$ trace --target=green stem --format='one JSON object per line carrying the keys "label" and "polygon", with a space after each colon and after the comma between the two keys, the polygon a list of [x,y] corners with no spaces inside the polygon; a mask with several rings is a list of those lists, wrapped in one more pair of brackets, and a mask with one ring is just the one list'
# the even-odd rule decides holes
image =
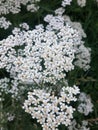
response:
{"label": "green stem", "polygon": [[5,117],[4,114],[3,105],[2,98],[0,98],[0,130],[7,130],[5,123],[6,123]]}

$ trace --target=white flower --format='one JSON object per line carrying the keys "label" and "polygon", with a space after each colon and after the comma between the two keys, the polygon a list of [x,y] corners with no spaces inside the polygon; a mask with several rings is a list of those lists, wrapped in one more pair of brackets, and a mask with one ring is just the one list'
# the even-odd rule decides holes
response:
{"label": "white flower", "polygon": [[9,113],[10,112],[6,113],[7,117],[8,122],[9,121],[13,121],[15,117],[15,114]]}
{"label": "white flower", "polygon": [[84,120],[83,119],[82,124],[77,123],[76,120],[74,120],[72,121],[70,126],[68,126],[68,130],[90,130],[90,128],[88,128],[88,121]]}
{"label": "white flower", "polygon": [[65,11],[66,10],[62,7],[61,7],[57,9],[56,8],[55,13],[57,15],[62,15]]}
{"label": "white flower", "polygon": [[36,3],[28,5],[27,6],[27,10],[31,12],[35,12],[40,8],[34,4]]}
{"label": "white flower", "polygon": [[27,10],[33,12],[37,11],[39,7],[37,5],[38,2],[40,2],[40,0],[7,0],[3,1],[5,0],[0,0],[0,15],[3,14],[7,14],[11,12],[11,13],[15,14],[20,12],[21,10],[21,5],[23,5],[27,6]]}
{"label": "white flower", "polygon": [[24,29],[27,30],[29,30],[29,25],[26,23],[21,23],[19,26]]}
{"label": "white flower", "polygon": [[[90,55],[91,49],[89,47],[85,47],[84,44],[84,43],[81,39],[79,44],[79,41],[78,44],[74,44],[74,45],[76,51],[75,56],[76,54],[76,59],[74,63],[74,65],[78,66],[84,70],[85,71],[89,69],[90,68],[90,64],[89,66],[91,59],[91,53]],[[78,31],[78,35],[80,39],[87,37],[86,36],[86,35],[83,29],[82,28],[81,24],[77,22],[71,22],[70,18],[69,17],[65,15],[64,18],[65,21],[69,23],[72,27]]]}
{"label": "white flower", "polygon": [[4,28],[5,30],[8,29],[11,24],[11,22],[6,20],[6,18],[5,17],[1,17],[0,20],[0,28]]}
{"label": "white flower", "polygon": [[86,0],[77,0],[78,5],[82,7],[84,7],[86,4]]}
{"label": "white flower", "polygon": [[88,115],[89,113],[93,111],[93,104],[91,102],[91,98],[87,95],[85,94],[87,93],[80,93],[79,100],[81,102],[78,107],[78,110],[79,112],[85,114],[83,115]]}
{"label": "white flower", "polygon": [[[65,21],[63,16],[59,16],[47,15],[44,20],[48,23],[48,24],[45,29],[42,24],[37,26],[32,30],[22,31],[21,32],[19,28],[14,28],[13,33],[13,35],[11,35],[7,38],[1,41],[0,42],[0,58],[1,56],[0,68],[4,68],[9,72],[11,77],[15,77],[23,83],[30,84],[35,83],[39,84],[42,82],[46,83],[49,82],[56,84],[57,81],[66,77],[66,73],[74,69],[74,59],[76,63],[77,61],[78,63],[78,52],[80,56],[80,53],[84,51],[83,50],[81,51],[82,46],[86,49],[83,44],[81,38],[82,40],[82,36],[79,36],[79,32],[76,29],[72,28],[70,23],[66,22]],[[87,60],[82,61],[83,65],[83,67],[87,65],[90,61],[89,59],[90,55],[88,50],[88,62]],[[28,29],[26,24],[23,24],[19,26],[24,26]],[[51,20],[50,22],[50,18],[51,16]],[[18,47],[18,49],[14,49]]]}
{"label": "white flower", "polygon": [[67,5],[70,5],[72,1],[73,0],[63,0],[61,5],[64,7]]}
{"label": "white flower", "polygon": [[[43,130],[45,129],[50,130],[57,129],[57,127],[61,124],[63,124],[67,126],[70,125],[71,121],[71,120],[73,117],[73,113],[75,110],[70,104],[68,105],[71,101],[75,101],[74,100],[73,96],[74,97],[79,93],[78,88],[79,87],[67,87],[66,89],[64,86],[59,95],[60,96],[56,96],[47,92],[43,89],[43,90],[38,89],[34,89],[34,91],[28,93],[28,98],[29,99],[25,100],[23,108],[24,108],[27,113],[31,114],[32,118],[36,118],[38,122],[42,125],[43,129]],[[70,99],[70,100],[67,104],[67,102],[66,98],[69,97]],[[70,92],[72,93],[70,96]],[[63,92],[63,96],[62,98],[62,94]]]}
{"label": "white flower", "polygon": [[9,93],[9,89],[10,89],[9,85],[8,85],[10,80],[7,78],[4,78],[0,79],[0,96],[2,97],[3,92],[4,93],[8,94]]}

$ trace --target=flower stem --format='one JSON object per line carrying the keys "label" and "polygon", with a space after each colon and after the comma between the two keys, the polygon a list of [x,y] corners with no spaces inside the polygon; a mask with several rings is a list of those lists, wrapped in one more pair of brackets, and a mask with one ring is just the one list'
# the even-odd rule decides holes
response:
{"label": "flower stem", "polygon": [[5,116],[4,115],[3,104],[3,100],[4,99],[0,98],[0,130],[7,130],[6,126],[5,122],[6,124]]}

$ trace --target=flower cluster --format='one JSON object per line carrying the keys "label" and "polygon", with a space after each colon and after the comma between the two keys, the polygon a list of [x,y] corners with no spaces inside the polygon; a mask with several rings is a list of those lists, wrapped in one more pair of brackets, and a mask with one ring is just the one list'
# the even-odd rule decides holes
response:
{"label": "flower cluster", "polygon": [[55,12],[56,15],[61,15],[62,16],[65,11],[66,10],[62,7],[61,7],[55,10]]}
{"label": "flower cluster", "polygon": [[15,114],[9,113],[10,112],[6,113],[7,119],[7,120],[11,122],[12,121],[14,120],[15,116]]}
{"label": "flower cluster", "polygon": [[21,97],[23,93],[24,94],[25,89],[27,91],[29,91],[33,88],[31,87],[26,87],[25,85],[25,87],[21,84],[20,84],[19,80],[15,79],[5,78],[7,77],[0,79],[0,101],[5,99],[2,97],[6,94],[7,96],[8,94],[12,96],[11,97],[15,99],[15,97],[18,101]]}
{"label": "flower cluster", "polygon": [[11,22],[7,21],[5,17],[1,17],[0,20],[0,28],[8,29],[8,28],[11,24]]}
{"label": "flower cluster", "polygon": [[33,12],[37,11],[39,8],[36,4],[38,2],[40,2],[40,0],[0,0],[0,15],[3,14],[7,14],[11,12],[11,13],[15,14],[20,12],[21,10],[21,5],[23,5],[27,6],[27,10]]}
{"label": "flower cluster", "polygon": [[89,113],[93,111],[93,104],[91,102],[91,98],[87,95],[85,94],[87,93],[80,93],[79,100],[81,102],[78,107],[78,111],[81,113],[82,113],[87,116]]}
{"label": "flower cluster", "polygon": [[[62,0],[62,5],[61,3],[62,7],[66,7],[66,5],[71,5],[72,0]],[[77,4],[81,7],[84,7],[86,4],[86,0],[77,0]]]}
{"label": "flower cluster", "polygon": [[64,7],[67,5],[70,5],[72,1],[73,0],[63,0],[61,5]]}
{"label": "flower cluster", "polygon": [[[10,74],[10,76],[25,83],[33,83],[50,82],[55,84],[57,80],[59,80],[65,77],[67,72],[73,70],[75,65],[79,65],[76,62],[78,63],[78,59],[80,62],[83,66],[84,69],[87,64],[89,64],[90,60],[88,61],[86,60],[85,62],[85,57],[82,57],[88,52],[88,58],[90,59],[90,54],[89,50],[85,47],[82,40],[82,36],[79,31],[72,27],[71,24],[65,21],[63,16],[59,16],[47,15],[44,19],[48,24],[45,29],[43,25],[39,25],[37,26],[32,30],[22,31],[21,32],[19,28],[15,28],[13,31],[13,35],[7,36],[9,37],[0,41],[0,68],[5,68]],[[26,29],[28,27],[25,23]],[[81,58],[77,56],[80,54]],[[82,45],[83,49],[80,49]],[[75,59],[75,63],[74,62]]]}
{"label": "flower cluster", "polygon": [[9,92],[9,86],[8,88],[9,84],[8,86],[10,80],[7,78],[2,78],[4,79],[0,79],[0,96],[4,93],[8,94]]}
{"label": "flower cluster", "polygon": [[[83,43],[82,38],[85,38],[86,36],[86,35],[83,29],[82,28],[81,24],[77,22],[72,22],[69,17],[65,15],[64,16],[60,16],[57,12],[58,12],[56,9],[56,14],[58,14],[58,16],[48,15],[44,18],[44,21],[48,22],[47,29],[50,30],[58,30],[63,28],[64,24],[64,23],[68,23],[67,24],[78,32],[79,33],[74,36],[78,35],[77,36],[79,37],[75,38],[75,45],[73,41],[74,48],[75,52],[75,54],[74,52],[75,56],[76,60],[75,59],[74,65],[78,66],[83,69],[86,70],[87,70],[91,67],[90,66],[89,64],[91,60],[90,56],[91,58],[90,53],[91,49],[87,47],[84,46],[84,41]],[[61,33],[64,34],[64,35],[61,35],[61,36],[63,39],[65,34],[66,35],[68,35],[66,31],[66,34],[62,33],[61,31],[60,35]],[[63,12],[62,8],[59,8],[60,14],[62,14],[62,10]],[[70,42],[71,44],[71,41]]]}
{"label": "flower cluster", "polygon": [[84,7],[86,4],[86,0],[77,0],[77,2],[80,7]]}
{"label": "flower cluster", "polygon": [[[65,125],[66,129],[71,130],[91,130],[87,127],[88,123],[87,121],[77,122],[74,120],[74,111],[82,113],[86,116],[93,111],[93,105],[89,96],[84,93],[81,93],[79,88],[75,84],[71,87],[68,85],[73,83],[74,77],[71,83],[68,78],[75,73],[74,69],[78,67],[85,71],[90,68],[91,54],[91,48],[84,46],[84,40],[86,36],[81,24],[78,22],[72,22],[69,16],[65,15],[67,5],[71,5],[71,3],[76,6],[75,1],[80,7],[84,7],[86,4],[86,0],[78,0],[74,1],[70,0],[62,0],[57,2],[55,7],[51,4],[51,9],[49,9],[49,6],[43,7],[44,5],[43,1],[39,0],[0,0],[0,15],[2,16],[0,19],[0,28],[8,29],[11,24],[11,29],[10,27],[9,30],[2,30],[7,32],[12,29],[15,24],[14,29],[10,32],[4,34],[4,39],[0,41],[0,70],[4,72],[4,75],[0,74],[0,103],[2,111],[1,115],[5,114],[6,121],[11,122],[9,121],[18,120],[17,116],[13,113],[14,111],[5,110],[6,102],[6,96],[10,98],[10,102],[7,104],[11,107],[8,107],[14,109],[20,108],[21,103],[23,104],[23,108],[25,112],[31,115],[33,119],[37,119],[37,122],[41,124],[43,130],[58,130],[59,125]],[[17,18],[13,19],[11,15],[19,13],[17,16],[19,15],[19,20],[13,21]],[[20,117],[19,115],[19,120],[22,119],[22,115],[19,110]],[[13,22],[11,23],[5,18],[8,17]],[[77,100],[79,104],[78,107],[74,105]],[[12,106],[15,106],[14,103],[19,105],[19,107],[15,108]],[[24,99],[28,91],[27,100]],[[69,15],[71,13],[70,8],[68,12]],[[56,6],[59,7],[55,10],[53,10]],[[41,23],[38,25],[33,25],[36,23]],[[5,36],[9,33],[11,34],[7,37]],[[45,14],[51,12],[54,14]],[[73,73],[68,74],[71,70]],[[77,99],[78,93],[79,95],[79,99]],[[33,15],[34,20],[31,20]],[[42,25],[41,22],[43,17]],[[28,26],[32,24],[32,26]],[[75,11],[78,12],[78,10]]]}
{"label": "flower cluster", "polygon": [[[12,0],[14,1],[10,0],[0,0],[0,15],[4,14],[5,15],[9,13],[11,13],[15,14],[20,12],[21,10],[21,5],[22,5],[26,6],[27,10],[27,11],[36,12],[39,8],[38,4],[36,4],[42,0]],[[62,0],[61,5],[62,7],[66,7],[66,5],[71,5],[72,0]],[[82,7],[85,6],[86,2],[86,0],[77,0],[78,5]]]}
{"label": "flower cluster", "polygon": [[55,96],[54,93],[51,93],[51,95],[48,91],[48,94],[45,90],[37,89],[36,89],[32,92],[28,92],[28,98],[29,99],[25,100],[23,108],[24,108],[27,113],[31,114],[32,118],[36,118],[38,122],[42,125],[43,129],[44,130],[57,130],[57,127],[61,124],[63,124],[67,126],[70,125],[71,121],[71,120],[73,117],[73,113],[75,109],[70,105],[70,102],[73,101],[75,102],[77,100],[76,95],[79,94],[79,88],[74,85],[73,87],[69,87],[69,86],[65,88],[64,86],[59,94],[59,96]]}
{"label": "flower cluster", "polygon": [[[82,43],[78,44],[78,49],[76,45],[75,44],[76,56],[76,61],[74,63],[75,65],[81,68],[85,71],[89,69],[90,67],[91,57],[91,53],[90,55],[91,50],[89,47],[85,47],[84,44],[84,43],[83,41],[79,41]],[[83,29],[82,28],[81,24],[78,22],[72,22],[69,17],[70,16],[64,15],[64,20],[69,23],[70,23],[71,26],[78,31],[78,34],[81,39],[84,38],[86,38],[86,35]]]}
{"label": "flower cluster", "polygon": [[98,2],[98,0],[95,1]]}
{"label": "flower cluster", "polygon": [[18,26],[25,30],[29,30],[29,25],[26,23],[22,23]]}
{"label": "flower cluster", "polygon": [[88,126],[88,121],[84,120],[82,121],[82,125],[80,125],[80,124],[75,121],[77,120],[73,120],[71,123],[71,124],[68,128],[68,130],[90,130],[90,128]]}

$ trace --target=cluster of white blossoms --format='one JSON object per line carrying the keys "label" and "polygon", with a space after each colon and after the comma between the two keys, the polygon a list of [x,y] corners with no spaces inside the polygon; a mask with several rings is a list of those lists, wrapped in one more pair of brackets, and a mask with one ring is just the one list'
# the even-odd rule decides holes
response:
{"label": "cluster of white blossoms", "polygon": [[59,8],[55,10],[55,14],[58,15],[62,16],[65,11],[66,10],[62,7]]}
{"label": "cluster of white blossoms", "polygon": [[64,7],[67,5],[70,5],[72,1],[73,0],[63,0],[61,5]]}
{"label": "cluster of white blossoms", "polygon": [[87,116],[89,113],[93,111],[93,104],[92,104],[90,96],[85,93],[81,92],[83,93],[80,93],[79,100],[81,102],[78,107],[78,111],[81,113],[82,113]]}
{"label": "cluster of white blossoms", "polygon": [[0,17],[0,28],[8,29],[11,24],[11,22],[6,20],[6,18],[4,17]]}
{"label": "cluster of white blossoms", "polygon": [[83,119],[81,126],[80,124],[75,121],[77,120],[73,120],[71,123],[71,124],[68,128],[68,130],[90,130],[90,128],[88,126],[88,121],[84,120]]}
{"label": "cluster of white blossoms", "polygon": [[86,0],[77,0],[77,2],[80,7],[84,7],[86,4]]}
{"label": "cluster of white blossoms", "polygon": [[[21,5],[27,6],[26,7],[28,12],[29,11],[34,12],[38,10],[39,8],[40,7],[36,4],[42,0],[0,0],[0,15],[4,14],[5,15],[11,13],[15,14],[20,12],[21,10]],[[62,0],[61,6],[64,7],[66,7],[66,5],[71,5],[72,0]],[[86,0],[77,0],[78,5],[82,7],[85,6],[86,2]]]}
{"label": "cluster of white blossoms", "polygon": [[[86,33],[84,31],[80,22],[72,22],[69,16],[65,15],[62,17],[64,17],[64,21],[69,23],[72,27],[78,31],[79,35],[79,37],[84,38],[86,38]],[[81,42],[83,42],[82,40]]]}
{"label": "cluster of white blossoms", "polygon": [[29,91],[33,88],[31,87],[29,87],[25,86],[25,87],[21,84],[20,83],[18,80],[14,79],[6,78],[7,77],[0,79],[0,101],[5,99],[3,98],[6,93],[7,96],[7,94],[11,95],[12,98],[19,100],[21,98],[22,94],[24,94],[25,89],[26,90]]}
{"label": "cluster of white blossoms", "polygon": [[2,94],[4,93],[8,94],[9,90],[9,86],[8,88],[9,84],[8,86],[10,80],[7,78],[4,78],[0,79],[0,96],[4,95]]}
{"label": "cluster of white blossoms", "polygon": [[[74,62],[74,65],[78,66],[86,71],[87,70],[91,67],[90,66],[89,64],[91,60],[91,53],[90,55],[91,49],[89,47],[85,47],[84,44],[85,43],[81,40],[79,44],[78,45],[78,46],[74,44],[76,52],[75,50],[75,56],[77,60]],[[82,40],[82,38],[86,38],[86,35],[80,23],[78,22],[72,22],[69,16],[65,15],[63,17],[65,22],[69,24],[72,28],[77,30],[78,31],[78,35]],[[56,29],[60,26],[62,26],[62,22],[61,21],[61,25],[58,26],[58,18],[57,20],[58,16],[61,17],[64,12],[64,8],[60,7],[62,8],[59,8],[55,10],[55,14],[58,15],[55,21],[54,18],[52,15],[48,15],[48,19],[46,19],[47,17],[45,19],[46,23],[48,21],[49,23],[48,28],[51,28],[52,27],[53,29],[54,25]],[[49,18],[51,19],[49,22]],[[53,20],[53,24],[52,22]]]}
{"label": "cluster of white blossoms", "polygon": [[[36,4],[38,3],[42,0],[0,0],[0,15],[4,14],[5,15],[11,13],[15,14],[20,12],[21,10],[21,5],[27,6],[26,7],[27,11],[36,12],[40,7]],[[66,5],[71,5],[72,0],[62,0],[61,6],[64,7],[66,7]],[[77,0],[78,5],[82,7],[84,7],[86,4],[86,0]]]}
{"label": "cluster of white blossoms", "polygon": [[31,114],[32,118],[36,118],[38,122],[42,125],[43,129],[44,130],[58,130],[57,128],[60,124],[64,124],[66,126],[70,125],[71,121],[71,120],[73,117],[73,113],[75,110],[72,106],[71,104],[70,106],[71,101],[75,102],[77,100],[76,95],[80,93],[78,87],[74,85],[73,87],[69,87],[69,86],[65,88],[64,86],[58,96],[56,96],[54,95],[56,94],[47,92],[43,89],[36,89],[32,92],[28,92],[28,98],[29,99],[25,100],[23,108],[24,108],[27,113]]}
{"label": "cluster of white blossoms", "polygon": [[6,113],[7,119],[7,120],[11,122],[12,121],[15,119],[15,114],[9,113],[10,112]]}
{"label": "cluster of white blossoms", "polygon": [[[66,7],[66,5],[71,5],[72,0],[62,0],[62,5],[61,3],[62,7]],[[84,7],[86,4],[86,0],[77,0],[77,4],[81,7]]]}
{"label": "cluster of white blossoms", "polygon": [[[79,36],[74,40],[76,41],[74,45],[75,55],[75,59],[76,59],[74,63],[74,65],[78,66],[83,69],[86,70],[88,70],[90,68],[90,64],[89,66],[91,60],[90,56],[91,57],[90,53],[91,49],[89,47],[85,47],[84,42],[85,41],[81,41],[83,40],[81,39],[86,37],[86,35],[83,29],[82,28],[81,24],[77,22],[72,22],[69,17],[65,15],[63,16],[60,15],[63,13],[63,9],[61,8],[60,8],[54,12],[57,14],[58,14],[58,16],[48,15],[44,18],[44,21],[48,22],[47,29],[50,30],[56,30],[54,29],[58,30],[62,28],[63,28],[64,24],[65,23],[69,23],[67,24],[78,32],[78,34],[75,34]],[[66,30],[66,34],[62,33],[65,34],[62,36],[64,39],[64,35],[67,35],[68,35]],[[59,14],[58,12],[59,10]]]}
{"label": "cluster of white blossoms", "polygon": [[29,30],[29,25],[28,24],[24,22],[25,23],[22,23],[18,26],[21,27],[22,29]]}
{"label": "cluster of white blossoms", "polygon": [[98,2],[98,0],[95,1]]}
{"label": "cluster of white blossoms", "polygon": [[[47,15],[44,19],[48,24],[45,29],[43,25],[39,25],[35,27],[36,28],[32,30],[22,31],[18,28],[13,29],[13,35],[7,36],[9,37],[0,41],[0,68],[5,68],[10,74],[10,76],[25,83],[35,83],[48,82],[53,83],[55,84],[57,80],[63,79],[66,75],[67,72],[73,70],[75,65],[76,65],[76,62],[82,58],[83,58],[83,60],[79,62],[84,62],[83,69],[88,64],[89,64],[90,60],[85,61],[86,58],[82,56],[80,59],[79,59],[77,55],[82,55],[86,56],[86,52],[84,49],[86,50],[86,48],[83,41],[82,40],[82,35],[80,35],[80,33],[77,29],[73,28],[71,24],[65,21],[63,16],[59,16]],[[87,47],[88,53],[90,57],[90,53]],[[83,50],[81,48],[81,46],[83,46]],[[75,59],[75,64],[74,62]]]}
{"label": "cluster of white blossoms", "polygon": [[[19,28],[15,27],[11,34],[7,38],[0,41],[0,69],[1,71],[5,70],[8,74],[9,78],[4,78],[0,79],[0,101],[3,101],[3,95],[9,94],[13,98],[17,100],[19,99],[23,101],[24,92],[28,92],[28,99],[24,103],[23,109],[32,116],[32,118],[37,120],[42,126],[43,130],[58,130],[58,126],[63,124],[63,125],[67,126],[68,130],[88,130],[86,121],[82,122],[82,127],[80,124],[76,125],[76,121],[74,119],[72,123],[73,115],[75,109],[72,104],[77,101],[77,95],[80,94],[78,102],[81,102],[78,107],[77,110],[87,116],[93,109],[93,105],[90,98],[84,93],[80,93],[80,91],[78,87],[74,85],[73,87],[69,87],[67,82],[65,86],[61,87],[67,80],[66,76],[69,71],[74,70],[76,66],[80,67],[84,70],[88,70],[90,67],[90,62],[91,58],[90,52],[90,48],[85,47],[83,39],[86,35],[82,28],[81,24],[77,22],[72,22],[69,17],[63,14],[67,5],[71,5],[72,0],[62,0],[61,7],[55,10],[55,16],[50,14],[44,17],[44,22],[46,22],[45,26],[42,24],[35,26],[35,28],[31,30],[28,24],[24,22],[19,24]],[[10,13],[15,14],[21,12],[21,7],[24,6],[26,7],[27,11],[34,12],[36,11],[41,7],[37,4],[42,0],[0,0],[0,15],[6,15]],[[0,28],[7,29],[11,24],[5,17],[0,17]],[[12,121],[15,117],[15,115],[8,112],[6,115],[8,121]],[[86,4],[86,0],[77,0],[77,2],[80,7],[84,7]],[[42,90],[40,86],[44,88]],[[38,89],[35,88],[36,85]]]}
{"label": "cluster of white blossoms", "polygon": [[79,67],[85,69],[83,70],[88,70],[90,67],[91,66],[87,63],[90,63],[90,53],[88,53],[92,50],[89,48],[87,48],[83,45],[82,44],[79,48],[79,51],[77,51],[78,55],[76,55],[76,59],[77,59],[79,60],[75,61],[75,65],[78,65]]}
{"label": "cluster of white blossoms", "polygon": [[[91,53],[90,55],[91,49],[89,47],[85,47],[84,44],[84,43],[82,40],[80,44],[78,47],[78,49],[75,45],[76,51],[76,59],[77,59],[74,63],[75,65],[80,67],[81,68],[85,71],[89,69],[90,67],[91,57]],[[69,23],[70,23],[71,26],[78,31],[79,35],[78,33],[79,37],[84,38],[86,38],[86,35],[80,23],[78,22],[72,22],[69,17],[70,16],[64,15],[64,20]]]}
{"label": "cluster of white blossoms", "polygon": [[38,10],[40,8],[35,4],[41,1],[39,0],[0,0],[0,15],[3,14],[7,14],[11,12],[11,13],[15,14],[20,12],[21,10],[21,5],[25,5],[26,6],[28,11],[34,12]]}

